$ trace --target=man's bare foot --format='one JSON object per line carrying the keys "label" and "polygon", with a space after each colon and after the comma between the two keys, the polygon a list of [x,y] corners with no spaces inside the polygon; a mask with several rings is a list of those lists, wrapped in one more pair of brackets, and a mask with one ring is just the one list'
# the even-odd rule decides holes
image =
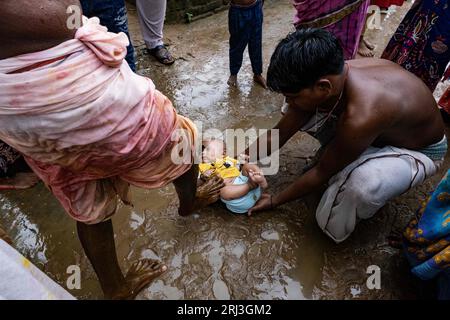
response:
{"label": "man's bare foot", "polygon": [[0,225],[0,240],[2,240],[11,245],[12,245],[12,240],[8,235],[3,229]]}
{"label": "man's bare foot", "polygon": [[163,274],[163,273],[167,271],[167,266],[160,262],[155,260],[149,259],[144,259],[138,261],[132,265],[125,277],[125,281],[126,285],[122,292],[113,295],[111,299],[118,300],[134,300],[137,294],[141,291],[156,278]]}
{"label": "man's bare foot", "polygon": [[253,76],[254,81],[260,85],[265,89],[267,89],[268,88],[266,82],[265,78],[261,75],[254,75],[254,78]]}
{"label": "man's bare foot", "polygon": [[21,173],[17,173],[14,177],[10,178],[0,178],[0,190],[19,190],[31,188],[39,182],[39,179],[34,173],[30,172],[19,172]]}
{"label": "man's bare foot", "polygon": [[267,180],[262,172],[259,172],[249,171],[249,176],[250,180],[258,185],[263,189],[266,189],[268,186]]}
{"label": "man's bare foot", "polygon": [[228,85],[233,87],[237,87],[237,75],[230,75],[230,76],[227,82]]}
{"label": "man's bare foot", "polygon": [[374,52],[367,46],[364,40],[361,40],[359,44],[358,50],[358,54],[364,57],[372,57],[374,56]]}

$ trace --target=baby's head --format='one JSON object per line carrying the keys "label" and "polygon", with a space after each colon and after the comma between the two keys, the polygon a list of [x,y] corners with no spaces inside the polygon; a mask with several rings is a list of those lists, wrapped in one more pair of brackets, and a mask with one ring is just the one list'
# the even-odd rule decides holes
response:
{"label": "baby's head", "polygon": [[206,163],[210,163],[214,162],[218,159],[224,158],[225,154],[225,145],[223,141],[218,139],[213,139],[209,140],[203,141],[202,162]]}

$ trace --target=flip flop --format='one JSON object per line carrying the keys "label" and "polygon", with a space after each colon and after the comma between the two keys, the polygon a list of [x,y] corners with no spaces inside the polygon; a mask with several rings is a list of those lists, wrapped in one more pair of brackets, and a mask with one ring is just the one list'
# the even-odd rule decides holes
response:
{"label": "flip flop", "polygon": [[161,63],[165,65],[169,65],[174,64],[175,60],[168,50],[165,46],[166,45],[160,45],[152,49],[148,49],[148,52],[153,56]]}

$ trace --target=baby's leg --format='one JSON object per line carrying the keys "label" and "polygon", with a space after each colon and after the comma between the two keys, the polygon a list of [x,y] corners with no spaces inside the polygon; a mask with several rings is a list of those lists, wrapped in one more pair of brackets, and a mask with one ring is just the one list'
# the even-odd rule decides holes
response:
{"label": "baby's leg", "polygon": [[238,185],[228,185],[224,187],[220,190],[220,195],[221,199],[228,201],[231,200],[238,199],[244,196],[248,193],[253,189],[257,187],[257,185],[251,184],[253,183],[249,181],[249,182],[244,184]]}

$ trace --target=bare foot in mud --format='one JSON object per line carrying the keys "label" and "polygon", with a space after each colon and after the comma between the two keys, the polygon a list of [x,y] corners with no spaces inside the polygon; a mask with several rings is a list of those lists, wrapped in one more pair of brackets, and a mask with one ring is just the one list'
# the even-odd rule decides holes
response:
{"label": "bare foot in mud", "polygon": [[206,181],[204,183],[197,187],[197,190],[195,202],[195,209],[199,209],[207,206],[219,200],[220,196],[220,191],[225,185],[223,179],[218,176],[212,176]]}
{"label": "bare foot in mud", "polygon": [[268,88],[266,82],[265,78],[261,75],[254,75],[254,77],[253,78],[256,83],[260,85],[265,89],[267,89]]}
{"label": "bare foot in mud", "polygon": [[233,87],[237,87],[237,75],[231,75],[228,80],[227,83],[229,86]]}
{"label": "bare foot in mud", "polygon": [[375,45],[370,42],[364,38],[362,40],[367,47],[368,49],[373,50],[375,49]]}
{"label": "bare foot in mud", "polygon": [[[371,50],[367,44],[367,42],[363,39],[362,38],[359,44],[358,50],[358,54],[364,57],[373,57],[374,55],[373,49],[372,48]],[[373,45],[372,47],[374,48]]]}
{"label": "bare foot in mud", "polygon": [[11,245],[12,245],[12,240],[3,229],[0,225],[0,240],[2,240]]}
{"label": "bare foot in mud", "polygon": [[266,189],[268,186],[267,180],[262,172],[259,172],[249,171],[249,177],[251,181],[255,183],[263,189]]}
{"label": "bare foot in mud", "polygon": [[21,173],[17,173],[14,177],[10,178],[0,178],[0,190],[19,190],[31,188],[39,182],[39,178],[33,173],[29,172],[19,172]]}
{"label": "bare foot in mud", "polygon": [[125,277],[126,284],[125,289],[121,292],[113,295],[112,300],[134,300],[137,294],[141,291],[156,278],[163,274],[163,273],[167,271],[167,266],[160,262],[155,260],[149,259],[144,259],[138,261],[132,265]]}

